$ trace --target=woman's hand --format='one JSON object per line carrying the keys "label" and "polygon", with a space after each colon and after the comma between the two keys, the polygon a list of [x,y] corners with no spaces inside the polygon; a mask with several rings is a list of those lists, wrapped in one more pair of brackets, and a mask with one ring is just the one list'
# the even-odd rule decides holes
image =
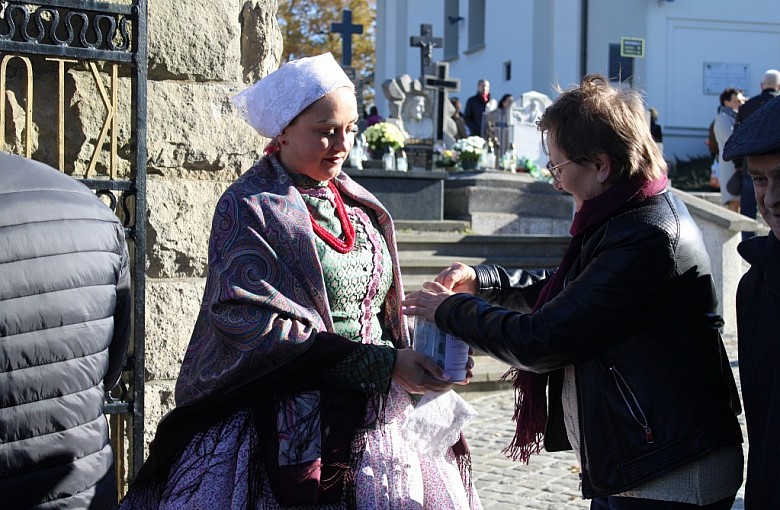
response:
{"label": "woman's hand", "polygon": [[425,355],[410,348],[398,350],[392,378],[409,393],[423,394],[427,390],[443,391],[450,388],[452,383],[448,382],[449,376],[445,375],[443,371],[434,360]]}
{"label": "woman's hand", "polygon": [[452,265],[440,272],[434,281],[439,284],[456,293],[463,293],[476,294],[477,290],[477,278],[475,270],[470,266],[458,262],[452,263]]}
{"label": "woman's hand", "polygon": [[427,282],[423,284],[423,290],[415,291],[407,295],[407,297],[401,302],[404,315],[421,316],[430,321],[434,321],[435,312],[439,305],[446,299],[455,293],[439,283],[433,282]]}

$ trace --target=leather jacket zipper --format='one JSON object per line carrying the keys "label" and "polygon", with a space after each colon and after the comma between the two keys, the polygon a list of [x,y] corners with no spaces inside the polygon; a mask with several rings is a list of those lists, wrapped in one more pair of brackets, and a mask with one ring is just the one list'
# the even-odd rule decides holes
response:
{"label": "leather jacket zipper", "polygon": [[[634,393],[623,377],[614,365],[609,368],[613,376],[616,385],[626,406],[634,420],[644,429],[645,434],[645,438],[648,444],[652,444],[654,441],[653,433],[646,416]],[[629,396],[634,405],[629,401]]]}

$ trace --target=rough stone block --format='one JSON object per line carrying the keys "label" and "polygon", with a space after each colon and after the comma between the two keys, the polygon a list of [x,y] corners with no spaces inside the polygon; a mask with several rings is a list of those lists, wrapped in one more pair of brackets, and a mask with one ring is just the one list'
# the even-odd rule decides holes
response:
{"label": "rough stone block", "polygon": [[238,18],[239,8],[234,0],[217,0],[209,2],[188,2],[184,4],[162,0],[150,0],[148,6],[149,55],[148,66],[150,79],[154,80],[233,81],[240,79],[240,37],[241,29]]}
{"label": "rough stone block", "polygon": [[[149,82],[148,121],[148,136],[149,172],[174,177],[220,180],[233,180],[261,157],[266,141],[238,116],[228,100],[241,89],[242,85],[184,83],[183,82]],[[170,105],[180,105],[176,109]]]}
{"label": "rough stone block", "polygon": [[240,57],[244,82],[253,83],[277,68],[283,49],[283,40],[277,20],[277,0],[258,0],[245,2],[241,11],[240,21],[241,25],[241,53]]}
{"label": "rough stone block", "polygon": [[175,381],[154,381],[145,384],[144,393],[145,404],[144,409],[144,458],[148,457],[148,447],[156,432],[158,423],[166,413],[175,408],[175,402],[174,398],[175,390]]}
{"label": "rough stone block", "polygon": [[147,381],[176,379],[197,317],[205,285],[205,279],[188,279],[184,280],[148,280],[146,290],[146,333],[145,342],[146,352],[150,354],[145,361],[145,377]]}
{"label": "rough stone block", "polygon": [[155,278],[205,277],[208,255],[208,240],[214,208],[218,199],[230,183],[226,182],[174,180],[151,177],[148,182],[147,189],[148,213],[147,236],[147,277]]}

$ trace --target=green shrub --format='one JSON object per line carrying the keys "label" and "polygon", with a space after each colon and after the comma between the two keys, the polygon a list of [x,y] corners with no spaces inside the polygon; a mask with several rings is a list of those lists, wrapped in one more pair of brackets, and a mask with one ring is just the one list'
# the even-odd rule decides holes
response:
{"label": "green shrub", "polygon": [[711,170],[712,159],[708,155],[702,156],[689,156],[689,160],[680,160],[676,158],[674,162],[670,164],[669,177],[674,187],[686,191],[714,191],[709,185]]}

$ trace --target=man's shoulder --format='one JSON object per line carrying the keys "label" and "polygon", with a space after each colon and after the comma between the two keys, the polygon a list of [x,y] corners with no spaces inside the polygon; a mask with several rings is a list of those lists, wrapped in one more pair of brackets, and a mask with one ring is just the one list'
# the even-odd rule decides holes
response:
{"label": "man's shoulder", "polygon": [[780,93],[776,91],[765,90],[760,94],[755,96],[747,100],[740,108],[738,112],[737,117],[740,122],[745,120],[750,115],[760,108],[765,103],[777,96]]}

